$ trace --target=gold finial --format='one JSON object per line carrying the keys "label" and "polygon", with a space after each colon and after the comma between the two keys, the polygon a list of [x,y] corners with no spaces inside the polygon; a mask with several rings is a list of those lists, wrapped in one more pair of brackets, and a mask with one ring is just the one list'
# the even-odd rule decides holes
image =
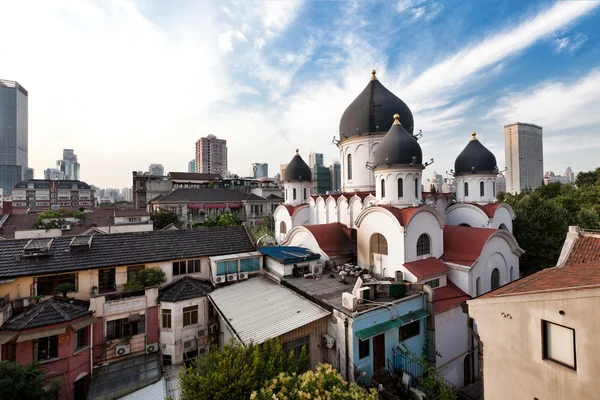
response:
{"label": "gold finial", "polygon": [[472,136],[471,140],[478,140],[476,137],[476,132],[472,132]]}
{"label": "gold finial", "polygon": [[299,150],[300,149],[296,148],[296,155],[299,155]]}
{"label": "gold finial", "polygon": [[372,80],[377,80],[376,74],[376,70],[374,68],[371,73],[372,73],[371,81]]}
{"label": "gold finial", "polygon": [[400,120],[400,115],[398,114],[394,114],[393,118],[394,118],[393,126],[394,125],[399,125],[400,123],[399,118]]}

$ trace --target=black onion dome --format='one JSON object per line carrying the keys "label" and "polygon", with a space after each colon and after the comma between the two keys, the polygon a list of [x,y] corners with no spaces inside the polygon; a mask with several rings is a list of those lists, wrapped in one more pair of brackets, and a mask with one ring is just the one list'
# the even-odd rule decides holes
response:
{"label": "black onion dome", "polygon": [[476,137],[476,133],[472,132],[472,137],[468,144],[455,160],[454,170],[455,174],[480,173],[496,173],[497,169],[497,163],[494,154],[487,149]]}
{"label": "black onion dome", "polygon": [[407,131],[412,134],[414,127],[414,122],[412,113],[408,106],[399,98],[382,85],[375,76],[375,70],[373,70],[371,80],[367,86],[351,104],[345,110],[340,121],[339,128],[340,140],[350,137],[371,133],[384,133],[389,130],[393,122],[393,116],[399,113],[402,124]]}
{"label": "black onion dome", "polygon": [[408,132],[399,121],[400,116],[397,113],[394,117],[394,121],[389,130],[377,148],[375,154],[375,163],[377,167],[382,167],[394,165],[405,165],[422,166],[422,150],[415,137]]}
{"label": "black onion dome", "polygon": [[308,182],[312,182],[312,175],[311,170],[296,150],[296,154],[287,166],[284,172],[284,181],[288,182],[297,181],[301,182],[303,181]]}

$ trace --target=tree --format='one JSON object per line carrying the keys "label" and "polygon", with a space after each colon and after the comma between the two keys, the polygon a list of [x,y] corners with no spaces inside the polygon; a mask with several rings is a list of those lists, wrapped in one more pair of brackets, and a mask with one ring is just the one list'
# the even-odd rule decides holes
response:
{"label": "tree", "polygon": [[227,213],[219,215],[213,217],[206,217],[203,222],[202,227],[213,227],[217,226],[219,227],[234,226],[238,226],[242,223],[240,218],[237,213]]}
{"label": "tree", "polygon": [[378,395],[375,389],[371,389],[368,392],[354,383],[349,384],[329,364],[320,364],[315,371],[309,371],[301,375],[285,373],[280,373],[277,377],[267,381],[261,390],[253,392],[250,398],[252,400],[270,400],[274,399],[283,400],[299,400],[303,399],[328,400],[377,400]]}
{"label": "tree", "polygon": [[171,224],[179,225],[180,223],[178,215],[172,211],[168,210],[161,209],[151,213],[150,217],[153,223],[153,229],[159,230],[164,228]]}
{"label": "tree", "polygon": [[159,285],[166,281],[166,275],[164,271],[159,267],[150,267],[148,268],[144,268],[140,270],[134,274],[132,279],[128,281],[125,285],[125,290],[141,290],[147,287]]}
{"label": "tree", "polygon": [[261,221],[256,223],[250,227],[250,232],[254,243],[257,243],[260,238],[267,235],[274,237],[275,236],[274,227],[274,223],[273,218],[268,216]]}
{"label": "tree", "polygon": [[15,362],[7,361],[0,361],[0,389],[1,397],[7,399],[34,400],[55,400],[60,386],[60,379],[55,379],[48,385],[45,380],[45,374],[38,368],[37,364],[23,365]]}
{"label": "tree", "polygon": [[198,358],[185,372],[180,373],[181,400],[211,400],[248,399],[253,392],[259,390],[266,381],[275,377],[282,372],[292,374],[305,372],[310,367],[305,347],[299,354],[285,352],[277,339],[270,339],[261,344],[250,343],[246,346],[230,341],[220,350],[215,347],[205,355]]}
{"label": "tree", "polygon": [[595,168],[597,169],[593,171],[583,172],[579,172],[576,177],[575,181],[576,187],[581,188],[587,186],[596,186],[600,180],[600,168]]}

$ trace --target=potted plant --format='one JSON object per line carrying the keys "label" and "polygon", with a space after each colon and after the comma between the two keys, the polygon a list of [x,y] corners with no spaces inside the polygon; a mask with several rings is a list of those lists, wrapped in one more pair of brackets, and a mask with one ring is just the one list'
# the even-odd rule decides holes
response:
{"label": "potted plant", "polygon": [[125,344],[129,344],[132,338],[132,337],[128,335],[129,336],[125,336],[123,339],[123,341]]}
{"label": "potted plant", "polygon": [[92,286],[91,289],[90,294],[91,296],[95,295],[97,290],[97,286]]}
{"label": "potted plant", "polygon": [[70,292],[75,291],[75,285],[72,283],[62,283],[58,285],[57,285],[55,289],[56,292],[62,293],[63,297],[67,298],[67,293]]}
{"label": "potted plant", "polygon": [[31,299],[35,305],[36,304],[40,302],[39,301],[41,298],[41,296],[39,295],[34,295],[36,296],[32,296]]}

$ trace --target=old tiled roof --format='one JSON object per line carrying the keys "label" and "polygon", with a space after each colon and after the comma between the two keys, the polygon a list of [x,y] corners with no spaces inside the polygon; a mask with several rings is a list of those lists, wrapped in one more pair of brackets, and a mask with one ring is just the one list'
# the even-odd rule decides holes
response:
{"label": "old tiled roof", "polygon": [[174,280],[172,283],[161,289],[158,298],[159,301],[166,302],[176,302],[199,297],[204,296],[213,291],[213,287],[210,283],[188,276],[184,276],[183,278]]}
{"label": "old tiled roof", "polygon": [[309,230],[323,251],[330,256],[339,254],[356,253],[357,247],[356,234],[352,235],[355,229],[348,228],[344,223],[328,223],[330,224],[307,225],[303,227]]}
{"label": "old tiled roof", "polygon": [[498,230],[495,229],[445,225],[443,229],[444,249],[442,260],[453,263],[467,266],[471,266],[479,257],[487,240]]}
{"label": "old tiled roof", "polygon": [[204,229],[189,229],[101,235],[94,235],[91,248],[84,251],[70,251],[70,244],[72,237],[55,237],[48,255],[37,257],[22,257],[23,249],[30,239],[8,240],[0,241],[0,278],[7,278],[84,270],[102,267],[143,264],[178,259],[193,258],[250,252],[257,250],[243,226],[219,227]]}
{"label": "old tiled roof", "polygon": [[289,215],[293,217],[299,209],[308,206],[305,204],[303,205],[298,205],[294,206],[290,205],[284,205],[284,206],[288,211]]}
{"label": "old tiled roof", "polygon": [[384,208],[392,213],[396,218],[400,224],[402,226],[406,227],[410,221],[412,217],[421,207],[414,207],[402,208],[402,209],[390,206],[379,206]]}
{"label": "old tiled roof", "polygon": [[407,263],[403,264],[417,279],[420,279],[448,272],[450,268],[435,257],[430,257],[425,259]]}
{"label": "old tiled roof", "polygon": [[476,299],[482,299],[550,292],[577,290],[600,288],[600,260],[586,263],[570,265],[563,267],[548,268],[503,286],[493,291],[486,293]]}
{"label": "old tiled roof", "polygon": [[459,288],[451,282],[447,280],[447,285],[445,286],[434,289],[434,312],[437,313],[450,309],[458,305],[464,301],[470,299],[471,297],[465,293]]}
{"label": "old tiled roof", "polygon": [[221,188],[180,188],[182,189],[177,189],[155,200],[155,201],[160,203],[179,202],[229,202],[252,201],[267,201],[264,198],[256,195],[243,192],[238,190]]}
{"label": "old tiled roof", "polygon": [[594,234],[582,233],[577,239],[572,248],[569,254],[565,264],[570,265],[600,260],[600,235]]}
{"label": "old tiled roof", "polygon": [[349,200],[353,197],[356,196],[363,200],[367,197],[373,193],[369,192],[344,192],[346,193],[342,193],[334,195],[323,195],[315,194],[310,196],[315,200],[320,197],[322,197],[326,202],[329,197],[332,197],[337,200],[340,196],[343,196]]}
{"label": "old tiled roof", "polygon": [[69,322],[78,318],[91,314],[91,311],[85,306],[81,304],[73,304],[51,299],[35,305],[31,307],[24,312],[10,319],[0,327],[5,330],[20,331],[51,325]]}
{"label": "old tiled roof", "polygon": [[220,174],[204,173],[199,173],[177,172],[170,172],[169,175],[171,179],[178,180],[187,180],[191,181],[196,180],[222,180],[222,176]]}
{"label": "old tiled roof", "polygon": [[283,197],[275,195],[276,194],[269,194],[271,195],[267,196],[267,200],[283,200]]}
{"label": "old tiled roof", "polygon": [[481,209],[489,218],[493,218],[495,213],[497,209],[502,203],[492,203],[483,205],[473,204],[473,205]]}

